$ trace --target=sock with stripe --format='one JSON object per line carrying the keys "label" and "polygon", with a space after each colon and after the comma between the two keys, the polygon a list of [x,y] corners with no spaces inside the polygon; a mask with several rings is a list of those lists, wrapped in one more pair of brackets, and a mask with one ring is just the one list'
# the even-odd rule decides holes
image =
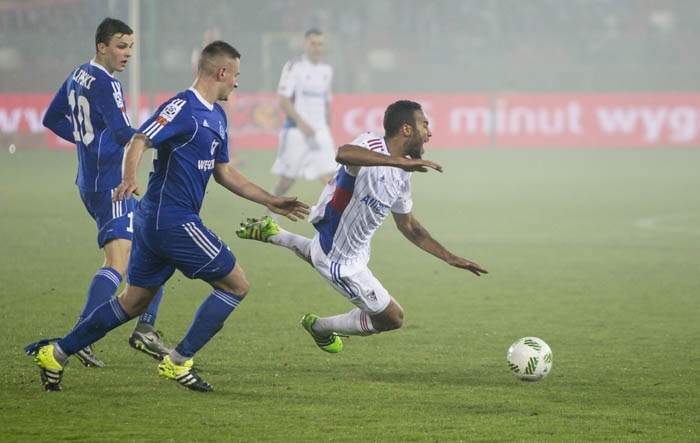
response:
{"label": "sock with stripe", "polygon": [[138,317],[138,324],[148,324],[154,327],[157,316],[160,304],[162,299],[164,287],[162,285],[158,291],[156,295],[151,302],[146,312],[142,314]]}
{"label": "sock with stripe", "polygon": [[177,346],[174,351],[170,356],[173,363],[180,365],[194,356],[223,326],[225,321],[244,298],[235,294],[218,289],[216,289],[205,299],[196,312],[192,324],[182,340]]}
{"label": "sock with stripe", "polygon": [[132,319],[121,306],[117,297],[113,297],[99,306],[86,318],[70,332],[64,337],[56,342],[61,351],[67,355],[71,355],[102,338],[111,330]]}
{"label": "sock with stripe", "polygon": [[99,269],[93,278],[87,292],[86,302],[82,311],[78,319],[78,323],[82,322],[92,311],[113,297],[122,281],[121,273],[112,268],[104,267]]}
{"label": "sock with stripe", "polygon": [[356,308],[346,313],[331,317],[318,317],[313,326],[314,331],[322,335],[334,332],[340,334],[360,336],[365,336],[377,333],[379,332],[373,327],[371,319],[369,315],[358,308]]}
{"label": "sock with stripe", "polygon": [[279,233],[268,237],[268,242],[276,245],[285,247],[293,251],[297,256],[310,263],[310,259],[311,239],[285,230],[280,227]]}

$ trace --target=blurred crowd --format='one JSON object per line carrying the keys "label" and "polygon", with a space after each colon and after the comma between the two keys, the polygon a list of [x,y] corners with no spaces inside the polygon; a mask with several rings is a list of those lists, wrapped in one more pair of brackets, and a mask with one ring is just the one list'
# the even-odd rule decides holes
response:
{"label": "blurred crowd", "polygon": [[[173,90],[190,78],[192,50],[201,46],[204,34],[217,27],[223,39],[232,42],[243,54],[242,90],[253,92],[274,90],[283,62],[300,52],[301,35],[307,28],[318,27],[327,34],[329,45],[327,59],[336,67],[336,92],[462,92],[488,90],[700,90],[700,68],[696,58],[700,50],[700,9],[696,0],[442,0],[438,2],[411,0],[356,0],[349,2],[314,0],[210,0],[195,3],[188,0],[150,0],[141,2],[141,34],[138,38],[142,55],[142,86],[145,91]],[[92,55],[94,26],[107,14],[128,20],[128,0],[6,0],[0,3],[0,91],[27,90],[51,91],[70,68]],[[7,76],[17,70],[22,76]]]}

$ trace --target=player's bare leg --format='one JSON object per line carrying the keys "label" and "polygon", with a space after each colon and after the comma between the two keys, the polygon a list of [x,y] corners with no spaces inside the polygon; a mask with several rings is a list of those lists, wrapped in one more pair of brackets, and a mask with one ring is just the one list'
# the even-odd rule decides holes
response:
{"label": "player's bare leg", "polygon": [[381,332],[388,331],[400,328],[403,322],[404,312],[401,306],[392,298],[388,305],[381,313],[375,314],[369,314],[357,308],[346,313],[331,317],[320,317],[316,320],[313,330],[321,334],[325,334],[333,332],[344,335],[348,335],[365,336]]}

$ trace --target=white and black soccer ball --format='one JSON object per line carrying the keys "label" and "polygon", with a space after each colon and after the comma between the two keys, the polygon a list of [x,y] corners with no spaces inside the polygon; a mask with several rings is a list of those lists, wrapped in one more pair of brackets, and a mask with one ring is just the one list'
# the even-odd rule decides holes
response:
{"label": "white and black soccer ball", "polygon": [[525,381],[537,381],[547,376],[551,370],[553,362],[551,349],[548,344],[541,339],[536,337],[525,337],[518,340],[509,347],[507,354],[507,360],[509,369],[512,374],[519,379]]}

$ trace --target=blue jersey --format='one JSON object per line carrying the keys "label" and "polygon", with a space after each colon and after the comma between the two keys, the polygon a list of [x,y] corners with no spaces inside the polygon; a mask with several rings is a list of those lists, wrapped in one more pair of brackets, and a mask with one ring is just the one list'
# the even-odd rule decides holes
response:
{"label": "blue jersey", "polygon": [[225,113],[218,103],[211,104],[205,101],[198,92],[191,88],[166,101],[138,130],[148,137],[156,150],[153,163],[153,170],[149,177],[147,189],[136,212],[135,222],[157,229],[168,229],[190,222],[201,221],[199,215],[208,182],[213,172],[215,163],[228,163],[229,159],[226,128],[227,124]]}
{"label": "blue jersey", "polygon": [[53,99],[44,117],[43,124],[65,140],[76,143],[79,161],[76,183],[81,191],[97,192],[110,190],[117,187],[121,182],[122,163],[124,147],[135,131],[131,126],[126,110],[121,83],[101,66],[91,61],[78,67],[65,81]]}

